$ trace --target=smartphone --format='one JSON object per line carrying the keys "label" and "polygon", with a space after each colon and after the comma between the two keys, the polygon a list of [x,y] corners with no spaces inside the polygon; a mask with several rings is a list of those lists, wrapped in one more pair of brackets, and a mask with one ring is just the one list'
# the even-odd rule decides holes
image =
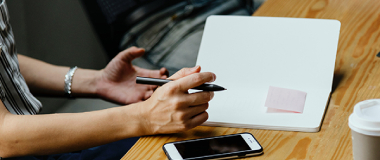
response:
{"label": "smartphone", "polygon": [[184,141],[172,142],[164,144],[163,149],[165,153],[170,160],[186,160],[209,159],[223,159],[240,158],[257,155],[263,154],[263,149],[259,143],[252,134],[248,133],[240,133],[236,134],[221,136],[207,138],[188,140]]}

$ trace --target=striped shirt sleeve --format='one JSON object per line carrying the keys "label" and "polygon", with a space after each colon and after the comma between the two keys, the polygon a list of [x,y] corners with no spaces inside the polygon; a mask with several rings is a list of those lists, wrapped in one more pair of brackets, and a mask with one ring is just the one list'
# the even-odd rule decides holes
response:
{"label": "striped shirt sleeve", "polygon": [[11,26],[9,22],[9,15],[5,0],[0,0],[0,53],[0,98],[3,103],[9,112],[13,114],[24,115],[33,115],[38,113],[42,109],[42,104],[31,94],[27,85],[23,77],[20,72],[16,50],[15,46],[15,42],[13,32]]}

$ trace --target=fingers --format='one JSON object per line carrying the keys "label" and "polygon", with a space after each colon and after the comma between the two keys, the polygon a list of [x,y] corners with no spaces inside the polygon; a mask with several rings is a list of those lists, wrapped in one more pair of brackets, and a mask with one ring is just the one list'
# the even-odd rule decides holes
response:
{"label": "fingers", "polygon": [[201,124],[207,120],[208,119],[208,115],[206,111],[208,108],[208,103],[200,105],[197,106],[193,106],[186,108],[187,109],[181,112],[177,112],[177,115],[175,119],[179,122],[180,126],[179,128],[181,128],[180,131],[185,131],[189,129],[193,128]]}
{"label": "fingers", "polygon": [[212,99],[214,95],[213,92],[197,92],[199,93],[194,93],[182,98],[190,102],[190,103],[182,106],[187,106],[185,107],[181,108],[182,112],[178,112],[180,117],[177,119],[184,122],[180,124],[184,124],[183,129],[185,130],[190,129],[202,124],[203,123],[208,119],[208,113],[205,111],[209,108],[209,104],[208,102]]}
{"label": "fingers", "polygon": [[217,76],[213,73],[209,72],[204,72],[202,73],[192,74],[183,78],[177,80],[172,83],[174,85],[176,85],[180,88],[177,88],[181,91],[187,91],[192,88],[199,86],[207,82],[211,82],[215,81],[216,77]]}
{"label": "fingers", "polygon": [[187,113],[184,118],[185,120],[185,130],[188,129],[190,129],[200,125],[205,122],[208,118],[208,114],[206,111],[208,108],[208,103],[200,105],[191,107],[190,107]]}
{"label": "fingers", "polygon": [[205,110],[204,112],[202,112],[199,114],[195,116],[191,119],[190,120],[190,128],[193,128],[202,124],[208,119],[208,114]]}
{"label": "fingers", "polygon": [[158,78],[165,79],[167,78],[169,73],[167,69],[166,68],[162,68],[159,70],[153,70],[141,68],[137,66],[134,66],[135,70],[137,71],[137,75],[140,76],[145,77]]}
{"label": "fingers", "polygon": [[193,106],[189,107],[188,111],[185,117],[183,118],[187,119],[191,119],[195,117],[203,112],[204,112],[208,109],[209,105],[208,103],[204,103],[206,104],[196,105],[198,106]]}
{"label": "fingers", "polygon": [[149,98],[150,98],[154,91],[153,85],[152,88],[151,88],[146,91],[144,96],[142,100],[144,101],[145,100]]}
{"label": "fingers", "polygon": [[169,71],[165,68],[164,67],[160,69],[160,72],[161,78],[166,79],[169,75]]}
{"label": "fingers", "polygon": [[214,96],[214,92],[210,92],[204,91],[202,92],[198,92],[186,95],[180,99],[184,101],[181,103],[187,106],[194,106],[204,104],[209,102]]}
{"label": "fingers", "polygon": [[142,48],[132,47],[129,48],[124,50],[119,53],[115,58],[117,57],[126,62],[130,62],[134,59],[142,56],[145,52],[146,51]]}
{"label": "fingers", "polygon": [[199,73],[201,69],[201,67],[200,66],[196,66],[192,68],[184,68],[180,70],[174,74],[170,77],[168,79],[174,80],[182,78],[195,73]]}

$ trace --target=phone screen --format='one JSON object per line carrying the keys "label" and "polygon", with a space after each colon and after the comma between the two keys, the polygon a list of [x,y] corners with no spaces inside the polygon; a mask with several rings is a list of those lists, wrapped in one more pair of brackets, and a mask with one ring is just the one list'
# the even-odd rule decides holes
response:
{"label": "phone screen", "polygon": [[235,152],[241,151],[250,150],[250,148],[243,138],[239,135],[235,135],[233,136],[218,138],[208,139],[196,141],[190,141],[183,143],[178,143],[174,144],[180,154],[184,159],[187,158],[198,157],[217,154],[221,154]]}

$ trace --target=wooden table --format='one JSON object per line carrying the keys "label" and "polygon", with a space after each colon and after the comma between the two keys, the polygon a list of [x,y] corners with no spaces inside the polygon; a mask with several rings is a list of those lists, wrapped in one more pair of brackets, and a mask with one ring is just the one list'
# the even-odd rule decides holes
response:
{"label": "wooden table", "polygon": [[181,140],[246,132],[252,133],[258,140],[264,148],[264,154],[251,159],[267,159],[271,160],[294,159],[309,159],[324,160],[353,159],[351,135],[348,125],[348,118],[357,102],[368,99],[380,98],[380,58],[375,56],[380,52],[380,0],[267,0],[257,11],[253,16],[288,17],[317,18],[324,19],[338,19],[341,23],[341,30],[336,61],[333,89],[331,97],[320,132],[314,133],[247,129],[235,128],[209,127],[201,126],[183,133],[168,135],[152,136],[142,137],[122,159],[124,160],[131,159],[136,160],[155,159],[167,159],[161,147],[164,143]]}

